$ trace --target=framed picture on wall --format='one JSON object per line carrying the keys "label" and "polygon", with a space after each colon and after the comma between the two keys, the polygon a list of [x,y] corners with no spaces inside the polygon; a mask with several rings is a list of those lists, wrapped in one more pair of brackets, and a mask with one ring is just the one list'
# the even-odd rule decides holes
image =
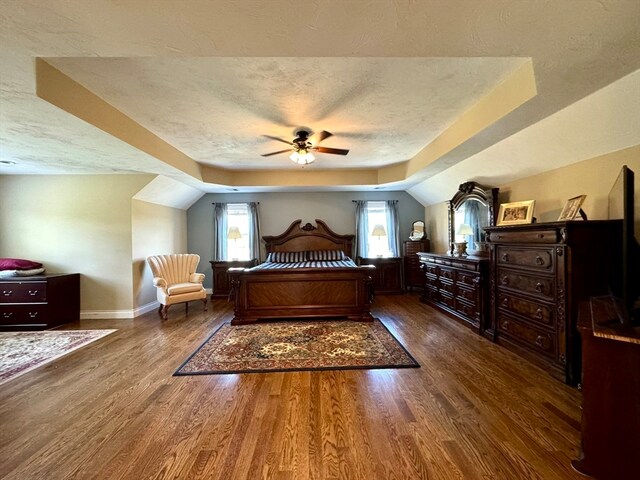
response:
{"label": "framed picture on wall", "polygon": [[529,200],[527,201],[515,202],[502,204],[500,205],[497,222],[497,226],[505,225],[528,224],[532,222],[535,203],[535,200]]}
{"label": "framed picture on wall", "polygon": [[558,219],[558,221],[565,220],[573,220],[577,216],[586,197],[586,195],[581,195],[568,199],[564,206]]}

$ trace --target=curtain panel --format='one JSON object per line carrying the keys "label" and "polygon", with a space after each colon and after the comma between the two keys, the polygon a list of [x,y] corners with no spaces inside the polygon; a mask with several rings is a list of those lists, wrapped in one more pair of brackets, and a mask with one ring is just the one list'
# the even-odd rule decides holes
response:
{"label": "curtain panel", "polygon": [[368,253],[368,235],[369,231],[367,209],[367,201],[361,200],[355,201],[356,205],[355,217],[356,223],[355,252],[355,256],[354,260],[356,260],[358,256],[363,257],[367,257]]}
{"label": "curtain panel", "polygon": [[227,212],[227,203],[215,203],[214,207],[213,230],[213,258],[217,261],[224,261],[227,257],[227,233],[228,229]]}
{"label": "curtain panel", "polygon": [[256,258],[260,264],[261,263],[260,224],[259,219],[258,206],[258,202],[248,202],[249,226],[249,238],[250,258]]}
{"label": "curtain panel", "polygon": [[389,244],[389,249],[393,257],[399,257],[399,231],[398,208],[398,200],[388,200],[386,203],[386,212],[387,226],[386,226]]}

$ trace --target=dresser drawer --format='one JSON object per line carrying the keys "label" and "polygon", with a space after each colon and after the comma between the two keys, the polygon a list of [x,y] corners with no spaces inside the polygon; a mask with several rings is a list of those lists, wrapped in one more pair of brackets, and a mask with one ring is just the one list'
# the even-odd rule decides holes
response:
{"label": "dresser drawer", "polygon": [[457,297],[454,300],[455,310],[463,316],[467,318],[472,321],[475,325],[479,325],[479,313],[475,305],[470,304]]}
{"label": "dresser drawer", "polygon": [[438,282],[438,288],[442,291],[444,291],[452,295],[455,293],[453,283],[442,279],[441,278]]}
{"label": "dresser drawer", "polygon": [[509,269],[499,268],[497,277],[499,286],[505,288],[522,292],[548,300],[553,302],[554,296],[555,284],[554,277],[546,277],[531,275],[524,273],[519,273]]}
{"label": "dresser drawer", "polygon": [[469,302],[473,303],[475,305],[478,293],[476,289],[468,288],[458,282],[456,285],[454,293],[455,295],[464,299]]}
{"label": "dresser drawer", "polygon": [[498,306],[503,310],[521,315],[534,322],[549,327],[553,327],[554,323],[554,319],[553,310],[551,306],[521,298],[499,291],[498,294]]}
{"label": "dresser drawer", "polygon": [[19,303],[42,302],[46,302],[46,282],[31,282],[19,283],[4,283],[0,284],[0,303]]}
{"label": "dresser drawer", "polygon": [[494,231],[489,233],[489,238],[492,243],[523,243],[552,244],[559,243],[561,239],[558,229],[552,228],[548,228],[546,229],[542,229],[526,231],[504,231],[506,232]]}
{"label": "dresser drawer", "polygon": [[437,302],[439,299],[439,295],[437,289],[434,288],[430,285],[426,285],[421,299],[426,300],[433,302]]}
{"label": "dresser drawer", "polygon": [[551,272],[555,271],[553,248],[522,248],[507,246],[498,246],[496,259],[499,266],[509,266],[524,267],[534,269],[541,271]]}
{"label": "dresser drawer", "polygon": [[417,256],[416,254],[425,250],[423,242],[405,242],[404,245],[404,255],[409,256]]}
{"label": "dresser drawer", "polygon": [[435,288],[437,288],[438,279],[439,278],[435,276],[430,274],[427,274],[423,277],[425,278],[425,282],[426,284],[434,287]]}
{"label": "dresser drawer", "polygon": [[439,269],[439,275],[440,277],[445,279],[452,280],[454,279],[455,271],[452,269],[445,267],[440,266]]}
{"label": "dresser drawer", "polygon": [[424,272],[431,275],[436,276],[437,274],[437,266],[433,264],[426,263],[422,263],[422,267]]}
{"label": "dresser drawer", "polygon": [[480,275],[476,273],[470,273],[462,271],[458,271],[456,278],[457,283],[462,284],[468,285],[471,287],[475,287],[480,280]]}
{"label": "dresser drawer", "polygon": [[440,289],[439,294],[438,301],[451,309],[455,309],[455,304],[454,299],[452,296],[445,293],[441,290]]}
{"label": "dresser drawer", "polygon": [[19,325],[40,324],[45,325],[46,323],[45,319],[47,305],[34,304],[32,305],[0,305],[0,325]]}
{"label": "dresser drawer", "polygon": [[556,347],[555,343],[556,339],[554,335],[526,324],[512,317],[500,313],[498,316],[498,329],[500,334],[515,340],[549,357],[555,357]]}

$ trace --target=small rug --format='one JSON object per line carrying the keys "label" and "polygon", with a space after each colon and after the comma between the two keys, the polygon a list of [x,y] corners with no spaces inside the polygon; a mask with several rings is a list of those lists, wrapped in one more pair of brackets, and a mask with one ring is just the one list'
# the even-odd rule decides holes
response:
{"label": "small rug", "polygon": [[116,331],[116,330],[78,330],[56,331],[20,332],[0,332],[0,385],[18,376],[54,360]]}
{"label": "small rug", "polygon": [[310,370],[396,368],[418,367],[420,366],[377,318],[371,323],[348,321],[287,321],[260,323],[242,326],[235,326],[225,323],[206,340],[183,364],[173,375],[190,375]]}

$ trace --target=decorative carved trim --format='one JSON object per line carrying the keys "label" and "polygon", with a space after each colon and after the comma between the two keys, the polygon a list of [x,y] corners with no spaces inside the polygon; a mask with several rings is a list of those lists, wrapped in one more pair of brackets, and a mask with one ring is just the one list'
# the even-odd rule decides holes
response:
{"label": "decorative carved trim", "polygon": [[566,243],[568,240],[568,229],[565,227],[560,229],[561,240]]}
{"label": "decorative carved trim", "polygon": [[560,332],[564,332],[566,326],[565,307],[565,292],[564,283],[560,278],[558,282],[557,293],[557,310],[558,328]]}
{"label": "decorative carved trim", "polygon": [[301,227],[301,230],[307,231],[307,232],[311,231],[316,230],[317,227],[314,226],[310,223],[308,223]]}

